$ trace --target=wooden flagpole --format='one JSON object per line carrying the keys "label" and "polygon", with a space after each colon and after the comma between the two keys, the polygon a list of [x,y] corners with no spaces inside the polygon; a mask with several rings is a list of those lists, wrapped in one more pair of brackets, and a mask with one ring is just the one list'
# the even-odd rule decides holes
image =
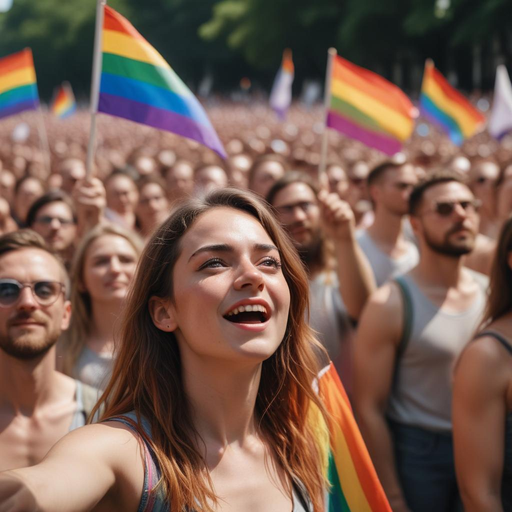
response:
{"label": "wooden flagpole", "polygon": [[96,22],[92,76],[90,105],[91,115],[91,119],[90,134],[88,146],[86,166],[86,179],[89,180],[92,176],[93,167],[96,148],[96,119],[99,100],[99,95],[102,60],[102,37],[104,14],[104,8],[106,4],[106,0],[97,0]]}
{"label": "wooden flagpole", "polygon": [[328,57],[324,93],[324,128],[322,137],[321,156],[319,166],[319,182],[322,182],[325,171],[326,171],[328,143],[328,137],[327,118],[330,105],[331,97],[332,68],[334,59],[337,54],[337,50],[331,47],[328,51]]}

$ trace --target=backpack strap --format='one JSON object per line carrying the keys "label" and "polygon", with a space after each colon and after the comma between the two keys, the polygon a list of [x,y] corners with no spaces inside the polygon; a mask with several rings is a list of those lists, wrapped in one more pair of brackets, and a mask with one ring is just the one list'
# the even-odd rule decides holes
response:
{"label": "backpack strap", "polygon": [[397,285],[401,295],[403,308],[403,321],[402,334],[397,348],[396,357],[397,361],[402,357],[409,343],[412,331],[413,319],[413,306],[411,294],[408,286],[403,276],[398,276],[393,279]]}

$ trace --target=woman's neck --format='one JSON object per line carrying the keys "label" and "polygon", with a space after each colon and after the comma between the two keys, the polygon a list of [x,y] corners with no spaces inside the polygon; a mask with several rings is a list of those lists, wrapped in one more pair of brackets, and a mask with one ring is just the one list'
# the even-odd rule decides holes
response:
{"label": "woman's neck", "polygon": [[206,360],[200,361],[195,356],[193,363],[187,354],[181,354],[184,371],[184,382],[185,392],[191,405],[192,418],[196,429],[200,437],[207,447],[207,451],[210,456],[223,451],[229,445],[235,443],[242,445],[257,434],[255,414],[255,405],[261,377],[261,363],[252,363],[235,368],[233,362],[219,363]]}
{"label": "woman's neck", "polygon": [[115,331],[118,325],[118,321],[121,309],[121,303],[117,302],[93,302],[92,307],[92,322],[89,339],[87,344],[97,352],[110,351],[113,347],[114,337]]}

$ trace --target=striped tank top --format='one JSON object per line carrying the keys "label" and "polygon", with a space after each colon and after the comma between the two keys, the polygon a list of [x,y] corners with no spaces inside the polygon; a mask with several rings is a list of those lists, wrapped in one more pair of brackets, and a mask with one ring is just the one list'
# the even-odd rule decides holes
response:
{"label": "striped tank top", "polygon": [[[161,478],[161,474],[154,454],[150,446],[142,439],[144,452],[144,479],[143,490],[140,503],[137,512],[171,512],[170,507],[161,488],[157,488],[156,492],[152,492]],[[313,508],[302,486],[293,484],[293,510],[290,512],[313,512]],[[138,423],[135,412],[131,412],[122,416],[111,418],[107,421],[115,421],[120,422],[126,426],[139,437],[139,435],[134,425]],[[142,426],[147,436],[151,439],[151,428],[147,418],[142,417]]]}

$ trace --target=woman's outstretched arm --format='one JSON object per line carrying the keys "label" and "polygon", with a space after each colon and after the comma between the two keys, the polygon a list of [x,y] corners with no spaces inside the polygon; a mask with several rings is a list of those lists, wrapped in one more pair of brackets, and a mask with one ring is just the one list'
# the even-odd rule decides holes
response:
{"label": "woman's outstretched arm", "polygon": [[6,472],[0,474],[0,512],[43,512],[87,510],[104,511],[136,511],[141,498],[144,476],[144,469],[142,453],[139,443],[135,436],[119,423],[114,422],[87,426],[76,430],[67,435],[52,448],[43,461],[35,466]]}

